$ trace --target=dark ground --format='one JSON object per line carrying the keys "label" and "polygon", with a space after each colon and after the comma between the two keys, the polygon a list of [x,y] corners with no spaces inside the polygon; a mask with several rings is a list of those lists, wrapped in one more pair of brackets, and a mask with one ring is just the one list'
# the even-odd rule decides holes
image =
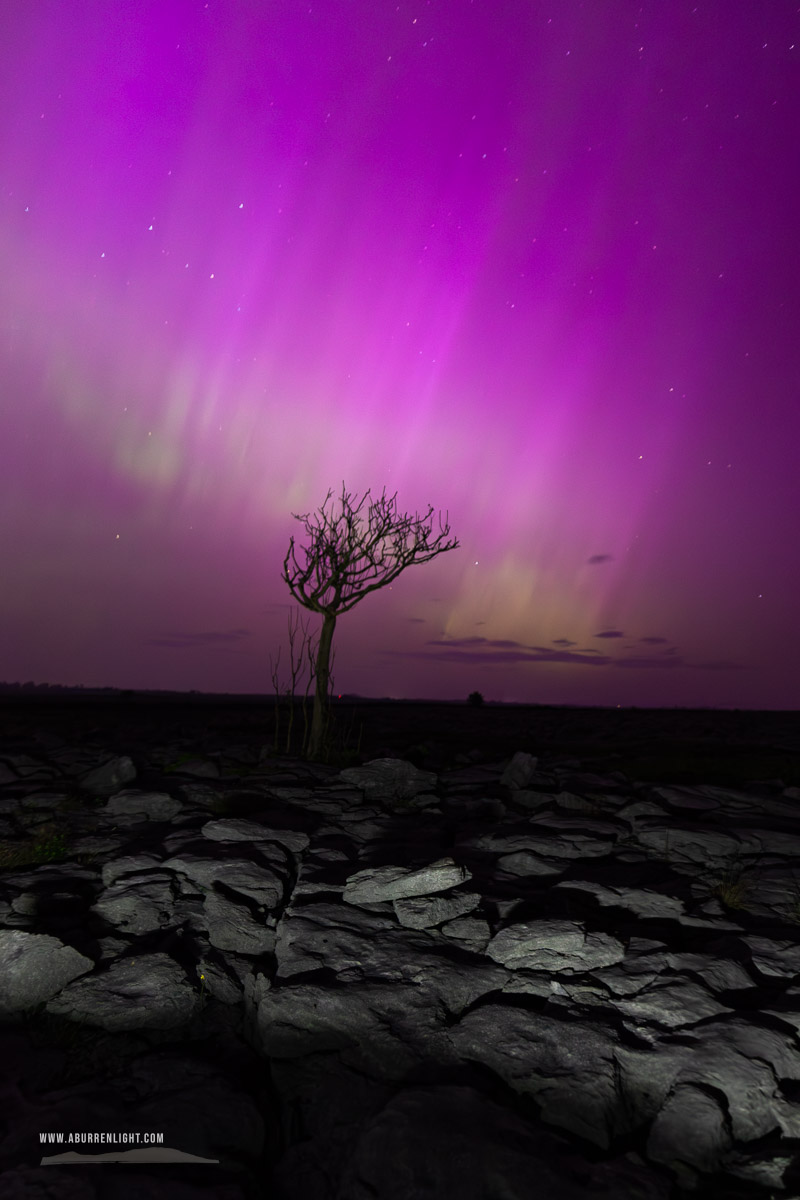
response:
{"label": "dark ground", "polygon": [[[454,755],[478,748],[492,762],[524,750],[546,761],[575,757],[590,771],[620,770],[630,778],[675,783],[711,783],[729,787],[745,781],[779,779],[787,786],[800,786],[800,711],[778,712],[696,709],[616,709],[486,705],[365,702],[337,701],[332,708],[334,746],[349,748],[358,763],[391,751],[397,757],[420,758],[419,747],[433,743],[447,765],[455,766]],[[275,698],[178,697],[170,700],[140,696],[133,699],[84,697],[70,699],[0,697],[0,751],[32,741],[37,730],[59,735],[73,745],[89,737],[116,753],[131,755],[182,739],[206,754],[232,744],[273,745],[275,725]],[[297,703],[289,758],[301,756],[304,717]],[[278,754],[286,755],[287,712],[279,718]],[[330,761],[344,766],[344,760],[333,756]],[[310,726],[311,699],[307,708]]]}

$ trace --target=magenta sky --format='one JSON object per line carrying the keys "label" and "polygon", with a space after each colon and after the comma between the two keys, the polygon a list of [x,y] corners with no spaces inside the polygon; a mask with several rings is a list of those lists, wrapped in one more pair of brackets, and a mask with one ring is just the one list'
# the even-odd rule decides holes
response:
{"label": "magenta sky", "polygon": [[460,701],[477,688],[489,699],[571,704],[800,708],[798,515],[800,511],[800,8],[791,2],[504,0],[153,0],[39,0],[3,6],[0,42],[0,680],[270,693],[270,654],[288,685],[288,614],[297,613],[316,637],[321,618],[298,607],[279,575],[290,535],[306,540],[293,514],[318,511],[328,491],[396,495],[398,512],[446,514],[461,547],[405,573],[339,619],[334,643],[336,691]]}

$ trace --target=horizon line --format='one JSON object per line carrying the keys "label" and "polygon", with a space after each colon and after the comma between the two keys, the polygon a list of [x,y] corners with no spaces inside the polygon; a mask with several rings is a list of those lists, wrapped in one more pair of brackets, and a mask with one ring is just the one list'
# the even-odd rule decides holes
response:
{"label": "horizon line", "polygon": [[[23,683],[0,681],[0,695],[21,694],[42,696],[53,693],[75,695],[112,694],[116,698],[137,696],[241,700],[257,702],[291,701],[297,704],[313,700],[313,694],[278,695],[274,692],[224,692],[159,688],[124,688],[108,685],[70,685],[27,682]],[[460,707],[525,707],[575,709],[600,709],[612,711],[619,709],[634,709],[640,711],[764,712],[796,713],[800,709],[744,708],[740,706],[680,705],[655,705],[624,703],[612,704],[560,703],[530,700],[516,701],[491,700],[482,696],[481,703],[477,705],[470,704],[468,697],[439,699],[386,696],[381,697],[350,693],[341,693],[330,697],[331,702],[390,703],[428,705],[456,705]]]}

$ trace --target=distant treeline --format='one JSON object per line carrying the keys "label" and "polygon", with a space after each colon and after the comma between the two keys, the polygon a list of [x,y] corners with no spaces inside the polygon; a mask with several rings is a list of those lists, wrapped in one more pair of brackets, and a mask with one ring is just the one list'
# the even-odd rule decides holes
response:
{"label": "distant treeline", "polygon": [[[253,699],[274,700],[274,693],[253,694],[249,693],[205,693],[193,688],[189,692],[164,689],[127,689],[112,687],[91,687],[80,684],[76,685],[68,685],[27,682],[23,683],[15,682],[0,682],[0,695],[36,694],[59,695],[99,695],[123,698],[135,696],[205,696],[236,697],[243,695]],[[355,694],[344,694],[333,698],[344,701],[355,701],[363,698]]]}
{"label": "distant treeline", "polygon": [[44,683],[39,684],[29,681],[24,683],[14,682],[15,683],[0,682],[0,692],[37,691],[53,691],[66,692],[85,691],[95,693],[119,692],[123,689],[107,687],[103,688],[88,688],[83,685],[65,685]]}

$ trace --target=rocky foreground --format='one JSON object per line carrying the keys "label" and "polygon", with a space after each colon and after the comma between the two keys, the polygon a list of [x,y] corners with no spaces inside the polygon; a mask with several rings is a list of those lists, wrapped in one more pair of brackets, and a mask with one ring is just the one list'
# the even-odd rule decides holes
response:
{"label": "rocky foreground", "polygon": [[741,784],[646,782],[525,747],[496,760],[467,750],[450,762],[383,755],[348,769],[269,757],[264,739],[197,740],[162,723],[160,739],[101,728],[13,727],[7,720],[0,748],[0,1168],[3,1197],[47,1196],[49,1200],[198,1200],[209,1195],[229,1200],[546,1200],[790,1197],[800,1196],[800,789],[779,779],[743,780]]}

